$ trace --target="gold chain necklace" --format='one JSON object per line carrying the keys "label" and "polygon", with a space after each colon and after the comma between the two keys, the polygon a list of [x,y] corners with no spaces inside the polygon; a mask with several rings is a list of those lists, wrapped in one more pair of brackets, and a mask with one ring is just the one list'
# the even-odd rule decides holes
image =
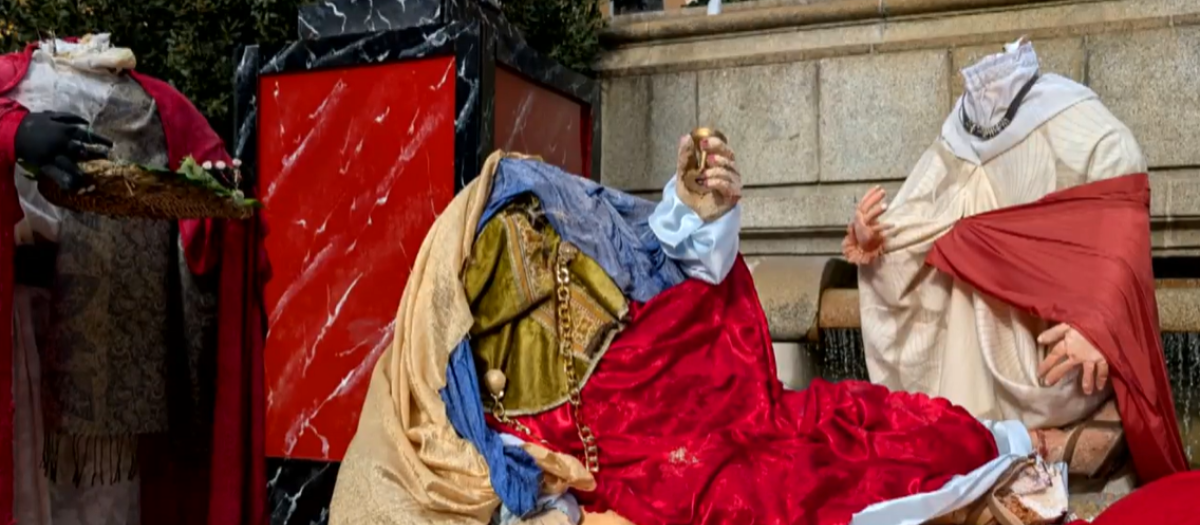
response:
{"label": "gold chain necklace", "polygon": [[574,423],[583,446],[585,465],[589,471],[594,473],[599,471],[598,450],[593,432],[582,420],[580,388],[576,374],[572,345],[573,331],[570,308],[570,290],[571,276],[569,270],[569,264],[578,253],[578,249],[568,242],[560,242],[556,268],[557,321],[559,352],[567,379],[568,401],[572,407]]}
{"label": "gold chain necklace", "polygon": [[[574,364],[574,356],[572,348],[573,330],[570,308],[570,293],[571,275],[569,271],[569,265],[578,253],[578,249],[569,243],[564,241],[560,243],[555,266],[555,282],[557,318],[558,352],[563,364],[567,385],[568,402],[572,408],[572,414],[579,438],[583,446],[585,467],[593,473],[599,472],[598,448],[593,432],[582,420],[580,387]],[[512,427],[532,438],[533,434],[529,428],[519,422],[508,417],[502,402],[503,394],[506,381],[501,371],[493,370],[488,372],[486,379],[493,399],[493,416],[501,423]],[[544,445],[546,440],[540,440]]]}

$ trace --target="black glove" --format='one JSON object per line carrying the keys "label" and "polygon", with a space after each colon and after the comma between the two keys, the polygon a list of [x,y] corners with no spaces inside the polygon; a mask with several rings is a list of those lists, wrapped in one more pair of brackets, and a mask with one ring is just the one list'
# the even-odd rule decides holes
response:
{"label": "black glove", "polygon": [[89,125],[85,119],[71,114],[55,112],[36,112],[28,114],[21,122],[15,135],[14,151],[19,161],[34,166],[40,175],[48,176],[65,191],[78,191],[85,181],[85,177],[77,165],[78,162],[106,158],[109,149],[113,145],[111,141],[88,131],[83,127]]}

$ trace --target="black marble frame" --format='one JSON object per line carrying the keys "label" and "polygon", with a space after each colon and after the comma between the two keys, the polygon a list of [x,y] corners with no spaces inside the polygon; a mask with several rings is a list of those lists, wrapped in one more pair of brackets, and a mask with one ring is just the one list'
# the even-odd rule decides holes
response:
{"label": "black marble frame", "polygon": [[234,103],[236,128],[234,155],[242,160],[248,188],[253,192],[256,169],[256,131],[258,81],[262,75],[396,62],[427,57],[452,55],[456,58],[455,185],[456,192],[476,177],[484,159],[492,151],[494,143],[494,78],[497,65],[506,67],[536,83],[579,102],[589,109],[591,130],[590,179],[599,180],[601,171],[600,154],[601,120],[599,83],[542,57],[526,45],[518,32],[496,13],[483,8],[476,20],[454,22],[445,26],[412,28],[356,35],[345,35],[295,42],[279,48],[245,47],[237,61]]}
{"label": "black marble frame", "polygon": [[346,34],[357,34],[443,24],[466,19],[469,13],[475,9],[474,3],[485,2],[491,9],[501,9],[500,0],[317,0],[298,9],[297,25],[298,39],[311,40]]}
{"label": "black marble frame", "polygon": [[[459,89],[472,88],[477,90],[473,102],[483,104],[477,135],[480,162],[494,149],[494,89],[495,67],[503,66],[538,85],[556,92],[585,106],[590,120],[591,133],[589,178],[599,181],[600,177],[601,99],[599,83],[542,56],[527,45],[519,31],[505,20],[495,0],[407,0],[404,11],[393,11],[397,0],[332,0],[301,7],[299,13],[300,40],[291,46],[320,45],[326,42],[348,42],[377,35],[408,31],[430,32],[442,27],[452,27],[458,24],[476,24],[473,42],[462,42],[458,53],[459,69]],[[375,20],[385,21],[389,31],[372,32],[381,26]],[[465,183],[475,176],[463,177],[460,172],[459,182]],[[464,71],[461,64],[469,64],[470,70]],[[459,141],[455,147],[470,144]]]}
{"label": "black marble frame", "polygon": [[[439,56],[453,56],[456,62],[455,125],[455,193],[477,176],[483,161],[480,137],[483,130],[480,87],[481,63],[480,24],[473,22],[456,22],[445,26],[396,30],[359,35],[347,35],[293,43],[277,48],[249,46],[239,52],[235,74],[234,108],[236,127],[233,147],[234,157],[241,160],[245,188],[248,194],[257,194],[257,125],[258,113],[257,96],[260,78],[274,74],[392,63]],[[287,458],[267,458],[267,507],[272,525],[327,523],[328,509],[339,464],[335,462],[310,461]]]}
{"label": "black marble frame", "polygon": [[482,67],[480,49],[480,24],[472,22],[457,22],[444,26],[404,29],[357,35],[345,35],[305,41],[298,41],[279,47],[248,46],[242,51],[235,74],[235,115],[234,156],[240,159],[247,187],[253,193],[257,179],[257,92],[261,77],[274,74],[395,63],[409,60],[442,56],[454,56],[456,63],[455,148],[455,192],[459,190],[477,176],[483,160],[478,147],[483,128],[479,86]]}

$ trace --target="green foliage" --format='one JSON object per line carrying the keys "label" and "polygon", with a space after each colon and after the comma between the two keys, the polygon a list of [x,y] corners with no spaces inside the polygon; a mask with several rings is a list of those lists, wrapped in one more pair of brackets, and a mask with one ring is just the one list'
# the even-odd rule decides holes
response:
{"label": "green foliage", "polygon": [[[175,174],[181,176],[191,184],[210,191],[219,196],[233,199],[236,204],[260,209],[261,203],[254,199],[247,199],[241,190],[229,188],[217,179],[210,170],[204,166],[212,167],[208,164],[201,165],[190,154],[183,161]],[[146,167],[142,168],[153,171],[166,171],[161,169]]]}
{"label": "green foliage", "polygon": [[[112,33],[114,44],[132,49],[137,58],[139,71],[169,82],[192,100],[213,126],[228,142],[233,130],[231,81],[234,68],[234,53],[241,45],[281,43],[296,39],[297,7],[314,0],[0,0],[0,53],[22,49],[28,43],[54,35],[65,37],[104,32]],[[581,0],[510,0],[505,2],[505,12],[525,33],[533,47],[577,70],[587,72],[598,50],[597,33],[602,23],[597,2]]]}
{"label": "green foliage", "polygon": [[257,43],[279,43],[296,38],[296,8],[306,0],[0,0],[0,52],[19,50],[30,42],[55,35],[65,37],[104,32],[111,32],[114,44],[132,49],[137,57],[138,70],[169,82],[186,95],[209,120],[215,130],[228,140],[233,130],[231,81],[234,67],[234,52],[239,46]]}
{"label": "green foliage", "polygon": [[522,31],[528,44],[537,51],[580,73],[592,75],[592,67],[600,48],[598,34],[604,25],[597,0],[503,0],[503,11],[506,18]]}

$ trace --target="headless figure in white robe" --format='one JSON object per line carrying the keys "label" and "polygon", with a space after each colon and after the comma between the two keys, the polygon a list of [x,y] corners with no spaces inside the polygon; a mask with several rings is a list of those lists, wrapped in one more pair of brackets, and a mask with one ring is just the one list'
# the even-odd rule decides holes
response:
{"label": "headless figure in white robe", "polygon": [[884,202],[882,189],[873,188],[861,202],[844,244],[847,258],[859,266],[860,309],[870,381],[898,390],[913,391],[946,398],[982,419],[1023,421],[1041,450],[1053,460],[1067,460],[1073,473],[1095,475],[1123,444],[1120,432],[1078,424],[1090,420],[1119,421],[1102,356],[1072,328],[1039,319],[988,296],[923,264],[934,242],[963,217],[1030,202],[1067,187],[1148,170],[1143,155],[1129,129],[1112,115],[1089,88],[1057,75],[1040,73],[1032,44],[1020,41],[962,71],[966,89],[944,125],[940,136],[924,154],[890,204]]}

